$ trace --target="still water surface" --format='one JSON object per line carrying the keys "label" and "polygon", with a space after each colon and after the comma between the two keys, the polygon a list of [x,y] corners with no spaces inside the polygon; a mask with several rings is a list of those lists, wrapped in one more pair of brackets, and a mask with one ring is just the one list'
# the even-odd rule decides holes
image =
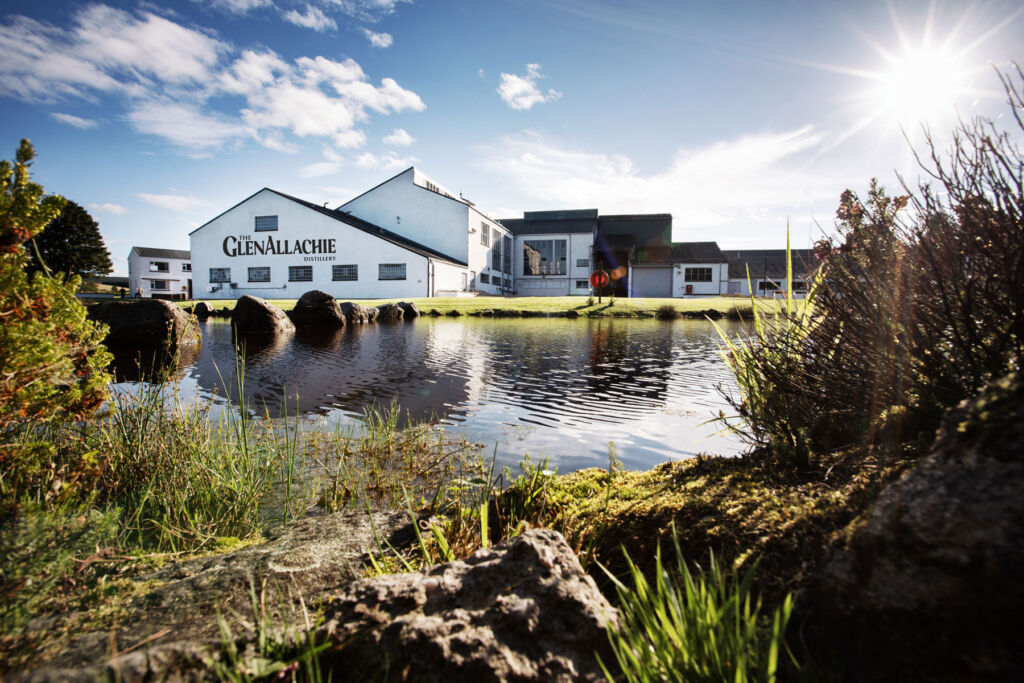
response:
{"label": "still water surface", "polygon": [[[399,324],[353,325],[335,333],[307,333],[245,340],[244,390],[248,406],[273,417],[282,416],[285,396],[288,414],[310,423],[357,421],[368,405],[396,402],[413,419],[439,418],[448,428],[484,445],[488,456],[497,448],[498,465],[515,465],[526,452],[535,458],[547,456],[562,473],[585,467],[607,465],[610,441],[626,467],[638,469],[704,452],[729,455],[742,450],[735,438],[717,434],[719,426],[707,423],[720,409],[729,410],[716,387],[735,388],[730,373],[717,355],[718,335],[709,322],[620,319],[419,319]],[[202,324],[203,344],[183,357],[177,372],[178,391],[187,400],[211,399],[223,407],[234,394],[233,332],[227,322],[209,321]],[[734,333],[740,328],[726,322],[726,328]]]}

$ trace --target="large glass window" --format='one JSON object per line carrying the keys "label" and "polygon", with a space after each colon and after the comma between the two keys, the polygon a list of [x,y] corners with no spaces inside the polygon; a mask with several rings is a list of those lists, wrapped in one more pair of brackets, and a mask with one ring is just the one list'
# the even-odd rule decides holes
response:
{"label": "large glass window", "polygon": [[406,266],[405,262],[400,264],[379,264],[379,280],[406,280]]}
{"label": "large glass window", "polygon": [[343,264],[341,265],[332,265],[332,281],[358,281],[358,264]]}
{"label": "large glass window", "polygon": [[272,231],[278,231],[278,215],[273,215],[271,216],[255,216],[255,232]]}
{"label": "large glass window", "polygon": [[169,290],[169,282],[162,280],[154,280],[150,282],[150,288],[153,290]]}
{"label": "large glass window", "polygon": [[712,282],[712,268],[708,267],[697,267],[695,268],[685,268],[684,278],[686,282]]}
{"label": "large glass window", "polygon": [[505,235],[502,240],[503,244],[502,253],[503,258],[502,267],[502,271],[508,274],[512,274],[512,260],[513,256],[512,247],[512,237]]}
{"label": "large glass window", "polygon": [[502,267],[502,245],[500,236],[495,230],[491,258],[491,268],[496,271],[501,271]]}
{"label": "large glass window", "polygon": [[255,282],[259,283],[270,282],[270,267],[248,267],[248,282]]}
{"label": "large glass window", "polygon": [[231,268],[210,268],[209,275],[209,281],[212,283],[229,283],[231,280]]}
{"label": "large glass window", "polygon": [[524,244],[524,258],[523,269],[524,275],[566,275],[566,240],[526,240]]}
{"label": "large glass window", "polygon": [[164,273],[169,272],[169,262],[152,261],[149,263],[151,272],[162,272]]}
{"label": "large glass window", "polygon": [[290,282],[307,282],[313,280],[312,270],[312,266],[289,266],[288,272]]}
{"label": "large glass window", "polygon": [[481,245],[485,246],[489,246],[490,242],[489,239],[490,233],[489,226],[485,223],[481,223],[480,232],[481,230]]}

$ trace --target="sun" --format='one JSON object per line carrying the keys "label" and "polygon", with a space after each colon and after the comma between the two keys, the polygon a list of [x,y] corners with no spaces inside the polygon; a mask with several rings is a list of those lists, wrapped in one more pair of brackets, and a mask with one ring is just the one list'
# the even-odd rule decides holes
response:
{"label": "sun", "polygon": [[878,72],[877,86],[869,90],[868,97],[887,118],[905,128],[913,125],[934,123],[955,115],[957,102],[968,90],[968,73],[961,59],[949,49],[921,47],[904,50],[902,54],[894,58],[888,55],[889,69]]}

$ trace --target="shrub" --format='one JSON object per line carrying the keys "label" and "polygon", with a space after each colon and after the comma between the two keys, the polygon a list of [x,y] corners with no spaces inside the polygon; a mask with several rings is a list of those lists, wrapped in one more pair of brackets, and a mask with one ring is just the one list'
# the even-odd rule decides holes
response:
{"label": "shrub", "polygon": [[42,271],[29,278],[24,271],[27,257],[21,244],[39,232],[58,214],[65,201],[60,196],[44,196],[42,187],[29,181],[29,167],[35,154],[29,142],[23,139],[13,165],[7,161],[0,162],[0,321],[0,441],[0,492],[6,496],[19,490],[41,494],[63,486],[61,480],[37,476],[41,444],[24,432],[48,421],[81,419],[93,413],[104,401],[109,377],[105,370],[111,357],[101,345],[104,329],[86,319],[85,307],[73,296],[80,279],[72,276],[67,283]]}
{"label": "shrub", "polygon": [[[1024,157],[1007,131],[999,131],[991,121],[979,119],[958,126],[950,154],[943,156],[928,137],[928,154],[921,166],[938,188],[923,183],[914,194],[892,198],[874,180],[864,202],[849,190],[843,193],[837,215],[838,237],[816,246],[827,276],[813,304],[813,315],[799,324],[790,312],[788,326],[757,337],[757,343],[732,353],[742,396],[732,399],[749,438],[764,446],[826,450],[877,443],[904,444],[919,448],[929,447],[943,412],[978,391],[984,384],[1021,366],[1024,356],[1024,191],[1019,181],[1024,174]],[[1002,76],[1017,129],[1024,132],[1024,97],[1017,82],[1024,82],[1020,69],[1013,77]]]}
{"label": "shrub", "polygon": [[662,320],[673,320],[679,318],[680,314],[677,310],[674,305],[666,303],[659,306],[655,312],[655,318]]}

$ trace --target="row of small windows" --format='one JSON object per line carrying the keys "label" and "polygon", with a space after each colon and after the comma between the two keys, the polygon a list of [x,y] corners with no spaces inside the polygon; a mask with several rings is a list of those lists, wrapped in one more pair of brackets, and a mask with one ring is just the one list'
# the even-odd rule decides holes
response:
{"label": "row of small windows", "polygon": [[[405,280],[407,274],[406,263],[378,264],[378,280]],[[353,264],[332,265],[332,281],[358,281],[358,264]],[[313,282],[313,266],[288,266],[288,282]],[[271,268],[266,265],[256,267],[248,267],[248,282],[255,283],[266,283],[271,281]],[[209,272],[209,283],[231,283],[231,268],[211,268]]]}
{"label": "row of small windows", "polygon": [[687,282],[711,282],[713,278],[712,275],[712,268],[708,267],[687,267],[684,272],[684,280]]}

